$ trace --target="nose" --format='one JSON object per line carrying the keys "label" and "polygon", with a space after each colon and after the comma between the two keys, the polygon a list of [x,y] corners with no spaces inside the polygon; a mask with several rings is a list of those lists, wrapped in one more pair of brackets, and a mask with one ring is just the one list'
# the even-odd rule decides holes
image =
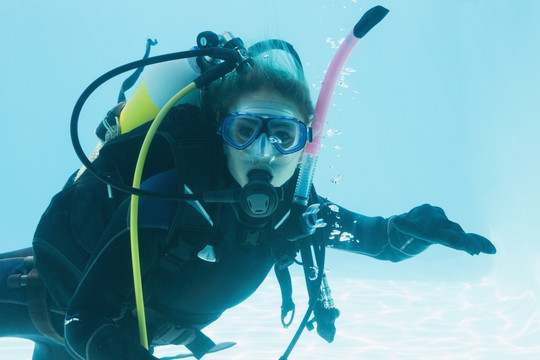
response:
{"label": "nose", "polygon": [[268,137],[266,133],[262,133],[256,140],[257,151],[257,155],[260,157],[265,158],[270,158],[275,156],[275,148],[272,144],[271,140]]}

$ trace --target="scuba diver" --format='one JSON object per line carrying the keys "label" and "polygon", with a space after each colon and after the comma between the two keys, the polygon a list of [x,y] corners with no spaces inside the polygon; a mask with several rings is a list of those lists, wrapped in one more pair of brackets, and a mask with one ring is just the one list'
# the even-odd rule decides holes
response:
{"label": "scuba diver", "polygon": [[[338,310],[333,307],[323,266],[325,248],[343,250],[395,263],[417,255],[435,243],[472,254],[495,254],[493,243],[482,236],[466,232],[457,224],[449,220],[441,208],[425,204],[391,218],[369,217],[348,210],[318,195],[312,186],[302,211],[295,206],[295,192],[306,147],[314,138],[311,132],[314,108],[300,61],[292,46],[282,41],[264,41],[246,49],[238,38],[219,37],[218,45],[227,49],[233,40],[245,61],[236,63],[236,69],[204,85],[191,102],[179,102],[165,115],[148,152],[140,189],[160,196],[141,195],[138,204],[138,237],[140,273],[143,287],[147,346],[141,342],[132,266],[130,213],[134,211],[129,194],[102,181],[85,167],[75,173],[51,202],[38,224],[31,248],[0,255],[0,335],[25,338],[36,342],[33,360],[68,359],[157,359],[152,353],[153,347],[170,344],[185,345],[197,359],[231,344],[216,344],[201,331],[225,311],[248,299],[274,267],[282,289],[282,321],[293,309],[288,268],[301,252],[314,317],[307,326],[315,323],[319,334],[328,341],[333,341]],[[128,101],[121,102],[108,113],[96,132],[102,144],[91,166],[112,183],[131,184],[139,150],[160,106],[148,105],[152,90],[168,84],[152,81],[149,73]],[[206,56],[199,56],[196,64],[202,73],[220,63]],[[175,199],[192,194],[204,194],[199,198]]]}

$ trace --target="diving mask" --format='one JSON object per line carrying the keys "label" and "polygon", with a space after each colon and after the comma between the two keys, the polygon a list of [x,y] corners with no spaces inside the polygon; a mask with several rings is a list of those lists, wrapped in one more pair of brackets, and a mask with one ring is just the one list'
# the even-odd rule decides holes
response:
{"label": "diving mask", "polygon": [[293,175],[302,158],[302,151],[309,137],[309,128],[300,120],[299,113],[294,103],[280,95],[273,93],[262,92],[253,94],[241,99],[236,107],[231,108],[232,112],[221,121],[220,133],[224,141],[224,148],[228,163],[229,170],[237,182],[243,187],[249,182],[248,175],[252,170],[262,170],[268,172],[271,186],[280,187]]}
{"label": "diving mask", "polygon": [[243,150],[252,144],[262,133],[266,134],[268,141],[282,154],[291,154],[298,151],[304,147],[306,143],[308,134],[306,125],[294,117],[288,116],[261,114],[255,114],[248,112],[234,112],[225,117],[222,123],[221,130],[221,134],[225,142],[237,150]]}

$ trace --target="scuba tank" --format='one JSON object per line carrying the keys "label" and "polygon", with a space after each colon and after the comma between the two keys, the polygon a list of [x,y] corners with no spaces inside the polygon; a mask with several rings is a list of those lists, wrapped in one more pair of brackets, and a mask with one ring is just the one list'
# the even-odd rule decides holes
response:
{"label": "scuba tank", "polygon": [[[149,68],[148,72],[134,92],[120,114],[119,121],[119,133],[124,134],[149,121],[153,120],[166,103],[180,90],[186,85],[190,83],[201,74],[201,70],[196,63],[194,58],[186,58],[157,64]],[[200,91],[198,89],[190,92],[177,103],[186,103],[194,105],[199,105],[200,101],[199,97]]]}
{"label": "scuba tank", "polygon": [[[206,56],[190,57],[159,63],[151,67],[121,112],[118,120],[119,134],[124,134],[145,123],[154,119],[169,100],[185,86],[191,83],[210,68],[220,64],[222,60]],[[197,36],[197,45],[189,50],[199,50],[203,48],[222,47],[226,44],[234,42],[234,36],[229,32],[218,35],[210,31],[204,31]],[[180,99],[176,104],[183,104],[200,105],[200,89],[196,88]]]}
{"label": "scuba tank", "polygon": [[[191,83],[202,73],[194,58],[189,57],[158,63],[148,69],[146,74],[128,101],[126,102],[125,92],[133,86],[144,69],[144,65],[140,67],[123,83],[117,103],[106,115],[95,131],[99,141],[89,159],[92,162],[97,158],[102,147],[109,140],[126,133],[154,119],[169,100],[184,86]],[[200,106],[200,89],[194,89],[176,103]],[[150,47],[158,43],[148,38],[146,52],[141,61],[147,60],[150,53]],[[74,178],[77,179],[83,174],[88,166],[83,166]],[[196,45],[189,50],[199,50]],[[112,196],[109,183],[109,196]]]}

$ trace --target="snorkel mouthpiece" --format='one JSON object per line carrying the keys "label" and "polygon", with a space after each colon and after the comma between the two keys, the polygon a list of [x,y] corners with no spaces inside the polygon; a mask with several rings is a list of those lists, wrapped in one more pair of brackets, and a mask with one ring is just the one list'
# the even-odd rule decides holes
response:
{"label": "snorkel mouthpiece", "polygon": [[239,202],[241,209],[249,216],[257,218],[267,217],[273,213],[277,207],[278,203],[278,195],[276,190],[270,183],[272,177],[269,172],[262,170],[251,170],[248,174],[248,182],[241,190]]}

